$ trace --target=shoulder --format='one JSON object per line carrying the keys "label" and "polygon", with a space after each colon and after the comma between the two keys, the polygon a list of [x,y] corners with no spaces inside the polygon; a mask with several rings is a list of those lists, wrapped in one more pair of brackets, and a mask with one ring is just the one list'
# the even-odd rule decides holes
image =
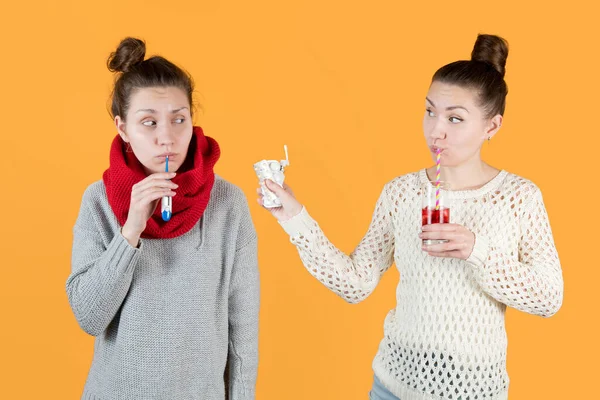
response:
{"label": "shoulder", "polygon": [[89,185],[85,190],[82,197],[80,209],[76,225],[81,228],[92,229],[98,229],[102,231],[113,230],[118,224],[116,218],[108,202],[104,181],[100,180]]}
{"label": "shoulder", "polygon": [[103,180],[99,180],[90,184],[85,190],[83,194],[82,199],[81,207],[84,208],[85,207],[98,209],[99,208],[104,208],[108,203],[105,184],[104,184]]}
{"label": "shoulder", "polygon": [[388,199],[406,198],[418,193],[420,185],[422,171],[416,171],[398,176],[387,182],[384,186],[383,192]]}
{"label": "shoulder", "polygon": [[[215,174],[215,181],[211,193],[211,199],[209,203],[208,215],[210,215],[210,221],[214,222],[219,221],[217,226],[222,226],[231,232],[239,232],[235,240],[237,243],[246,243],[257,238],[249,207],[246,197],[243,192],[239,187],[232,183]],[[243,245],[237,246],[242,247]]]}
{"label": "shoulder", "polygon": [[412,186],[419,187],[420,177],[423,171],[415,171],[409,173],[398,176],[386,183],[386,187],[390,188],[393,187],[401,187]]}
{"label": "shoulder", "polygon": [[225,205],[236,209],[243,208],[247,208],[247,199],[243,191],[236,185],[215,174],[215,181],[211,193],[211,200],[221,206]]}
{"label": "shoulder", "polygon": [[542,193],[540,189],[532,180],[512,173],[506,172],[506,176],[502,183],[491,195],[491,199],[493,203],[499,202],[508,206],[518,215],[524,216],[529,214],[535,210],[545,209]]}
{"label": "shoulder", "polygon": [[251,219],[250,215],[250,211],[247,199],[241,188],[230,182],[215,174],[215,181],[211,191],[210,200],[207,210],[210,215],[219,220],[224,221],[231,226],[241,221],[246,221]]}
{"label": "shoulder", "polygon": [[515,198],[523,199],[523,200],[536,197],[541,195],[541,190],[533,181],[529,179],[510,172],[506,172],[506,176],[499,190],[505,195],[508,194]]}

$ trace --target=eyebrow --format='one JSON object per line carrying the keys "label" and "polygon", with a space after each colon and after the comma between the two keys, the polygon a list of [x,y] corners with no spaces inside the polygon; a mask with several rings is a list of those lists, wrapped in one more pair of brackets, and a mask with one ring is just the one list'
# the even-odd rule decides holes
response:
{"label": "eyebrow", "polygon": [[[137,113],[141,112],[156,113],[156,110],[152,109],[140,109],[135,112]],[[180,111],[189,108],[187,107],[182,107],[171,111],[171,113],[176,113]]]}
{"label": "eyebrow", "polygon": [[[469,113],[469,110],[466,108],[462,106],[449,106],[451,107],[446,107],[446,110],[449,111],[456,109],[462,109]],[[428,98],[426,96],[426,100],[434,107],[436,107],[434,103]]]}

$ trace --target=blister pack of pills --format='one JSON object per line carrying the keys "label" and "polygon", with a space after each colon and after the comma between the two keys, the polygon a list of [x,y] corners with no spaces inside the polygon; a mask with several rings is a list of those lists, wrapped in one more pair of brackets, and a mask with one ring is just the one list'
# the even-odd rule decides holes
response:
{"label": "blister pack of pills", "polygon": [[277,196],[266,187],[265,180],[270,179],[277,183],[278,185],[283,186],[284,180],[285,179],[284,170],[289,164],[287,146],[284,146],[284,148],[286,159],[281,161],[273,160],[263,160],[254,164],[254,169],[260,182],[260,186],[263,197],[263,205],[267,208],[272,208],[281,207],[281,203]]}

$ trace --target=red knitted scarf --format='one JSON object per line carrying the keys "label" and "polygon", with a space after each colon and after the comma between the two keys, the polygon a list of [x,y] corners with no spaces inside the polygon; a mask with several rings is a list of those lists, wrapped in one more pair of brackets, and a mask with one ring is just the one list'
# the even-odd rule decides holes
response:
{"label": "red knitted scarf", "polygon": [[[175,190],[177,194],[172,201],[173,213],[169,222],[162,221],[159,205],[155,210],[141,236],[143,238],[172,238],[180,236],[187,232],[198,222],[207,206],[215,178],[213,167],[219,158],[220,150],[218,143],[212,138],[205,136],[200,127],[194,127],[192,136],[185,162],[180,168],[172,181],[180,186]],[[142,165],[135,156],[133,152],[127,152],[125,143],[118,134],[113,141],[110,152],[110,165],[103,175],[103,179],[106,189],[108,201],[121,227],[125,224],[128,216],[132,186],[147,177]]]}

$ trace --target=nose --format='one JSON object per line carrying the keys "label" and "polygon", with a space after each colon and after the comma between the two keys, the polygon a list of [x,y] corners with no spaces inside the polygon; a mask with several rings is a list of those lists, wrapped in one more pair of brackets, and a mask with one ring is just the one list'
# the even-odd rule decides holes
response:
{"label": "nose", "polygon": [[445,126],[443,122],[439,120],[436,120],[436,122],[432,124],[429,134],[433,144],[436,144],[437,139],[438,140],[444,140],[446,137],[446,133]]}
{"label": "nose", "polygon": [[174,144],[174,140],[175,134],[173,127],[168,124],[160,126],[157,130],[157,142],[159,146],[164,146],[168,148]]}

